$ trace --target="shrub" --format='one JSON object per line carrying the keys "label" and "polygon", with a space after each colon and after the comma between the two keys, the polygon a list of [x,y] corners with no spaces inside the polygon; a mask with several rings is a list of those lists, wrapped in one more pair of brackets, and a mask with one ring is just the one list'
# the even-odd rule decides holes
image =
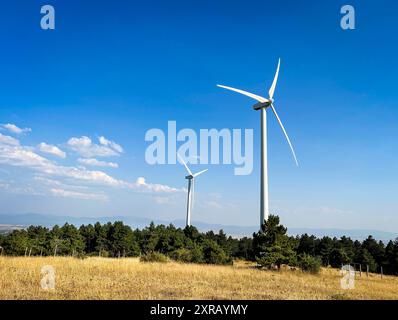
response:
{"label": "shrub", "polygon": [[300,268],[305,272],[313,273],[315,274],[320,272],[320,270],[322,262],[320,258],[318,257],[314,257],[310,255],[306,254],[299,255],[299,259],[298,263]]}
{"label": "shrub", "polygon": [[215,241],[211,240],[206,240],[203,244],[203,249],[204,259],[205,263],[210,264],[232,264],[232,260],[225,252]]}
{"label": "shrub", "polygon": [[185,248],[181,248],[176,250],[171,253],[171,257],[172,259],[177,261],[189,263],[192,259],[192,255],[190,250]]}
{"label": "shrub", "polygon": [[190,248],[191,258],[191,263],[203,263],[204,261],[204,257],[203,248],[200,246],[196,244],[195,244]]}
{"label": "shrub", "polygon": [[157,262],[164,263],[169,262],[169,258],[163,254],[161,253],[157,252],[153,251],[155,252],[150,252],[145,254],[140,257],[140,262]]}
{"label": "shrub", "polygon": [[176,250],[171,253],[171,258],[177,261],[188,263],[203,263],[204,261],[203,252],[201,247],[197,245],[192,246],[194,247],[188,248],[181,248]]}
{"label": "shrub", "polygon": [[75,253],[74,257],[78,259],[82,259],[83,260],[87,258],[87,255],[83,252],[78,252],[76,253]]}
{"label": "shrub", "polygon": [[93,253],[94,255],[98,255],[97,254],[101,257],[106,257],[104,258],[110,257],[110,253],[109,252],[105,250],[102,250],[98,253]]}

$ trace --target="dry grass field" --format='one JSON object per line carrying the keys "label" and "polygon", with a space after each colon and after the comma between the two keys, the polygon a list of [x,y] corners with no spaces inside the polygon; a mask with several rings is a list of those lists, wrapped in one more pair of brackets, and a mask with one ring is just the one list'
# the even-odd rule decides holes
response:
{"label": "dry grass field", "polygon": [[[304,274],[300,271],[270,271],[258,270],[245,263],[237,263],[233,266],[194,265],[175,263],[141,263],[138,259],[130,258],[122,259],[90,258],[83,260],[64,257],[36,257],[24,258],[0,257],[0,299],[398,299],[398,277],[385,277],[381,280],[380,275],[371,275],[368,279],[365,274],[356,278],[355,290],[343,290],[340,286],[341,273],[334,269],[323,269],[319,275]],[[45,265],[52,265],[56,272],[56,286],[54,290],[42,290],[40,283],[42,277],[41,268]]]}

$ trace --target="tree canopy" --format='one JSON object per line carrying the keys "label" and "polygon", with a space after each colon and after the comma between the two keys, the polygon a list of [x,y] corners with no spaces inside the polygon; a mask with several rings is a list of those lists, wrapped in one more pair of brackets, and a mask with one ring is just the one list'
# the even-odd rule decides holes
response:
{"label": "tree canopy", "polygon": [[280,217],[271,215],[263,225],[261,231],[254,233],[252,237],[234,238],[225,234],[223,230],[217,232],[209,231],[204,233],[199,231],[193,226],[182,229],[171,225],[167,226],[151,224],[141,230],[132,228],[120,221],[103,224],[99,223],[84,225],[77,228],[73,225],[67,223],[60,227],[56,225],[50,229],[39,226],[31,226],[22,230],[16,230],[0,236],[0,247],[3,255],[32,255],[36,256],[67,255],[80,257],[89,256],[118,257],[134,257],[157,252],[175,260],[192,263],[231,264],[233,259],[244,259],[256,262],[263,267],[279,267],[283,264],[302,266],[310,270],[316,270],[318,264],[340,268],[342,264],[351,263],[361,264],[365,270],[367,265],[371,272],[379,272],[382,266],[384,273],[398,275],[398,239],[391,241],[386,245],[370,236],[363,241],[353,240],[348,237],[335,238],[325,237],[319,238],[306,234],[294,237],[288,235],[287,228],[280,224]]}

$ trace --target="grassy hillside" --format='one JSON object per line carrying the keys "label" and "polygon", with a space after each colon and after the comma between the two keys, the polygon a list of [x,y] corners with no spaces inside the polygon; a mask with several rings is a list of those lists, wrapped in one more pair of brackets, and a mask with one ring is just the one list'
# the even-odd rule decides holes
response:
{"label": "grassy hillside", "polygon": [[[341,290],[340,285],[341,274],[335,269],[323,269],[319,275],[304,274],[300,271],[265,271],[254,269],[246,263],[236,263],[232,266],[189,265],[172,262],[163,264],[155,263],[142,263],[136,258],[120,259],[92,258],[81,260],[65,257],[38,257],[24,258],[0,257],[0,299],[398,299],[398,277],[385,277],[381,279],[379,275],[372,275],[368,278],[364,274],[356,279],[356,288],[352,290]],[[40,285],[41,276],[40,272],[43,265],[52,265],[56,271],[56,290],[44,291]]]}

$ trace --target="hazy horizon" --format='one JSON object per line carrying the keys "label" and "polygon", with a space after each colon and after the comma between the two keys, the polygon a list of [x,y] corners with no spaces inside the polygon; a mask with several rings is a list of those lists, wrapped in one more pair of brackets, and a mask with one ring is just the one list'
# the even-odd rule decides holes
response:
{"label": "hazy horizon", "polygon": [[[185,228],[185,219],[177,219],[170,221],[153,218],[121,216],[84,217],[84,216],[75,217],[58,215],[45,215],[37,213],[24,213],[26,214],[10,215],[0,214],[0,227],[13,226],[27,227],[31,225],[38,226],[52,227],[56,225],[62,226],[66,223],[74,224],[77,228],[82,225],[93,224],[99,222],[103,224],[110,222],[120,221],[134,228],[143,229],[153,222],[156,226],[162,224],[166,226],[172,224],[177,227]],[[376,240],[388,241],[398,239],[398,232],[394,231],[386,231],[374,229],[357,229],[335,228],[314,228],[289,226],[285,225],[288,230],[288,234],[293,236],[305,234],[314,235],[319,238],[326,236],[339,238],[343,236],[349,237],[355,240],[364,240],[371,234]],[[254,225],[243,225],[213,224],[204,222],[196,219],[191,223],[201,231],[212,231],[217,232],[222,229],[228,235],[235,237],[252,236],[254,232],[258,232],[258,226]]]}

